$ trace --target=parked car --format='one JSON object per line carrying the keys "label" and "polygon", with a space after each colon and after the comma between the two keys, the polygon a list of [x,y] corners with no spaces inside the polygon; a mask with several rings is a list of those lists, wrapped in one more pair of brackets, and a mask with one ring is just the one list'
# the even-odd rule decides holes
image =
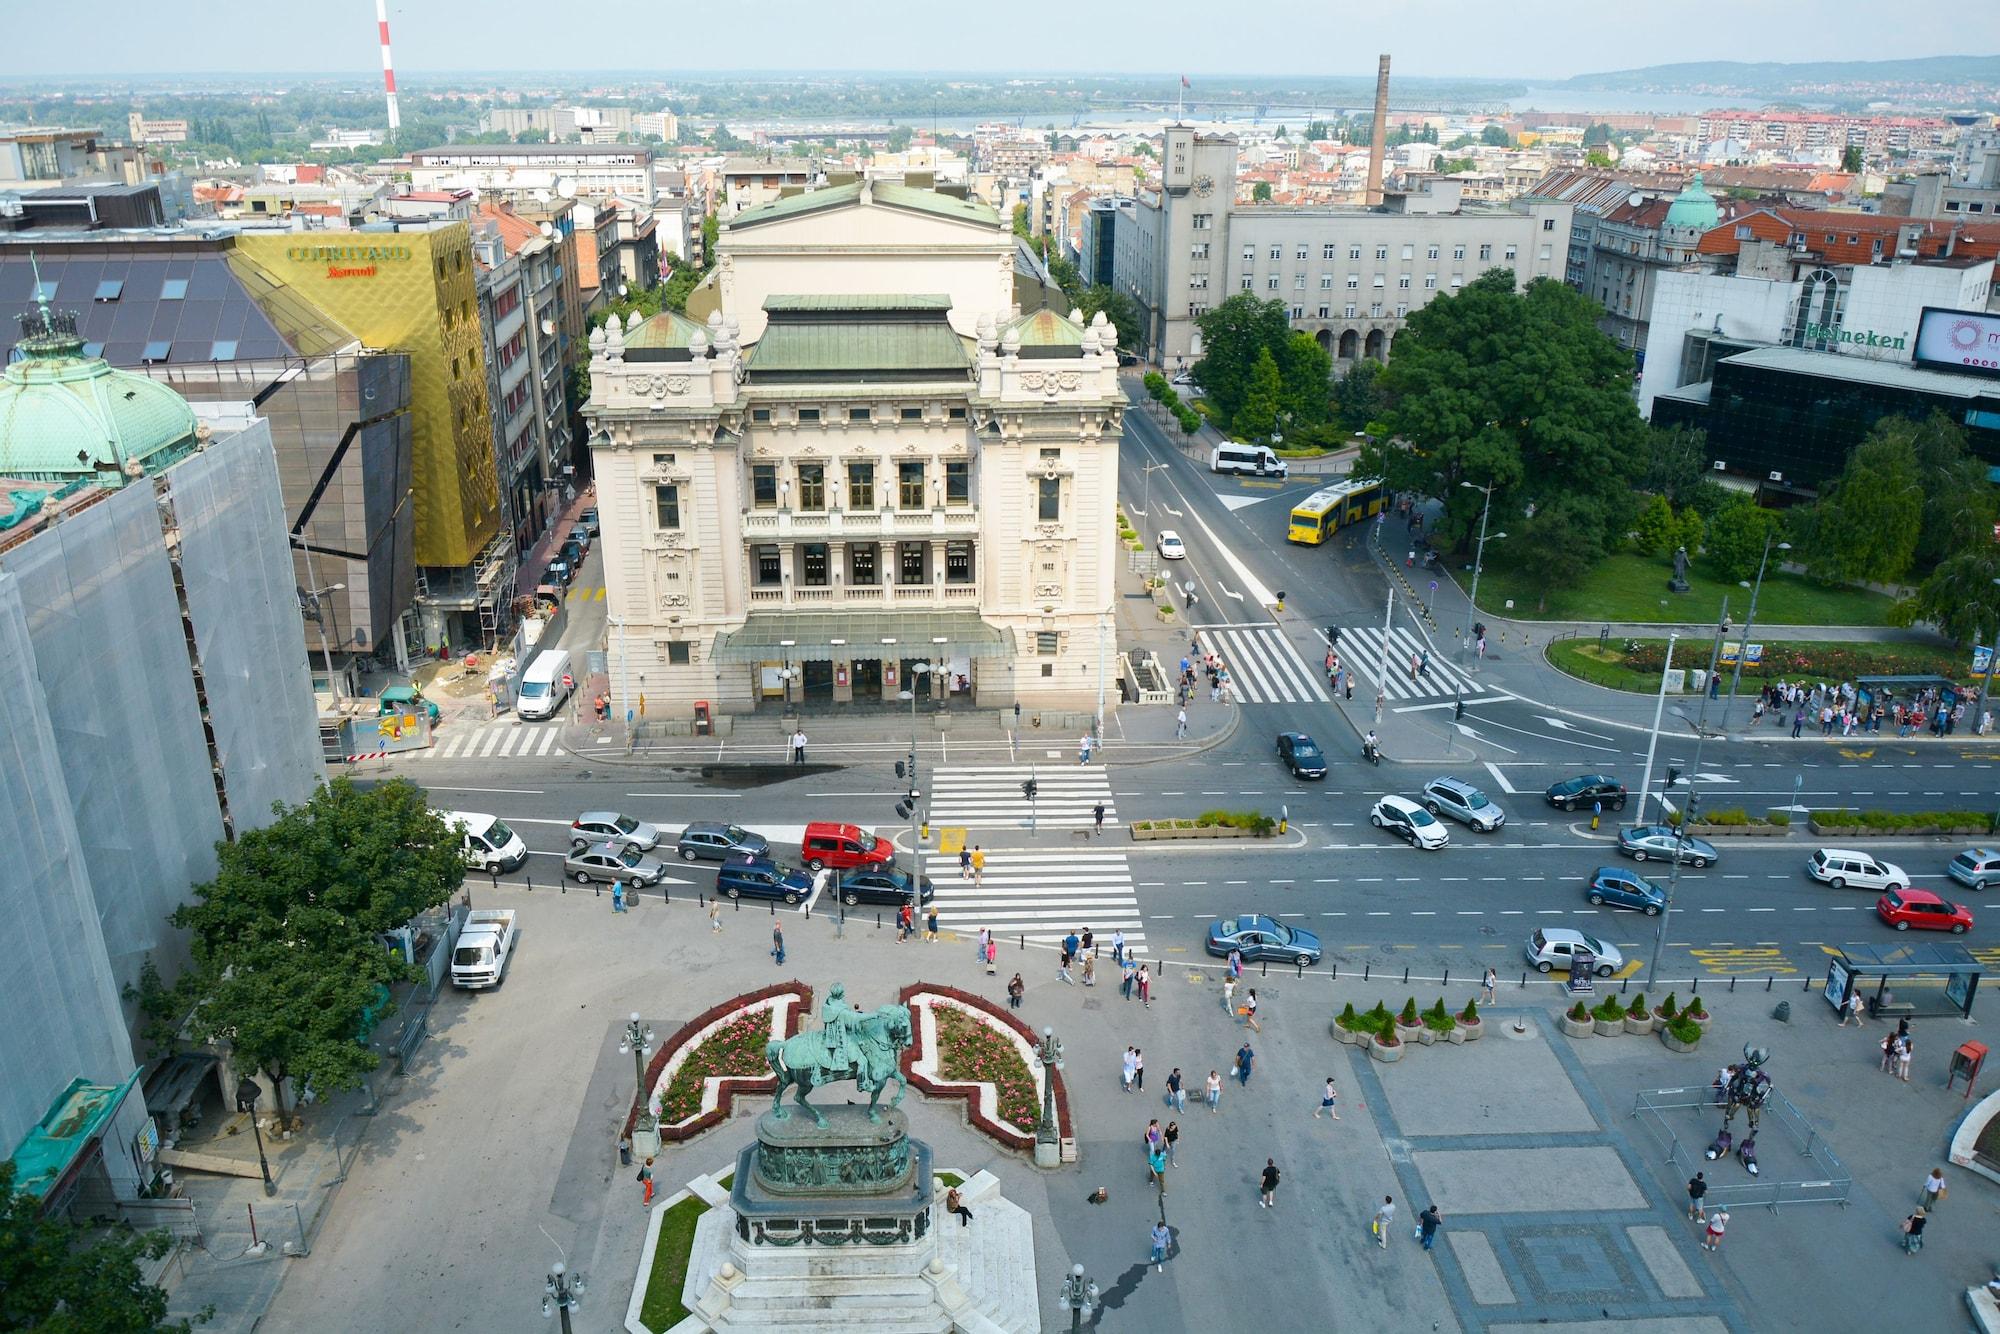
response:
{"label": "parked car", "polygon": [[1900,867],[1861,852],[1832,848],[1821,848],[1810,855],[1806,869],[1810,876],[1837,889],[1853,886],[1862,889],[1894,891],[1909,887],[1909,877]]}
{"label": "parked car", "polygon": [[650,886],[658,883],[664,875],[663,863],[630,845],[606,841],[574,848],[564,861],[565,874],[580,883],[630,881],[637,879],[641,885]]}
{"label": "parked car", "polygon": [[1172,376],[1170,382],[1173,386],[1182,387],[1194,384],[1192,372],[1187,370],[1182,370]]}
{"label": "parked car", "polygon": [[693,822],[684,828],[677,841],[678,854],[683,861],[709,860],[723,861],[733,856],[768,857],[771,850],[766,837],[732,824],[720,822]]}
{"label": "parked car", "polygon": [[1962,852],[1952,859],[1946,868],[1951,877],[1982,893],[1990,886],[2000,885],[2000,850],[1988,848],[1974,848]]}
{"label": "parked car", "polygon": [[1618,850],[1638,862],[1653,858],[1672,861],[1678,848],[1682,862],[1697,868],[1702,868],[1719,859],[1719,853],[1713,845],[1704,840],[1690,836],[1682,839],[1675,828],[1663,825],[1648,825],[1621,829],[1618,838]]}
{"label": "parked car", "polygon": [[573,581],[575,573],[574,568],[568,560],[559,555],[550,560],[545,568],[544,580],[566,588]]}
{"label": "parked car", "polygon": [[1599,866],[1586,885],[1586,900],[1593,905],[1605,905],[1639,910],[1650,916],[1657,915],[1662,911],[1667,899],[1665,890],[1635,873],[1616,866]]}
{"label": "parked car", "polygon": [[[876,866],[849,871],[838,878],[838,894],[841,901],[848,906],[867,903],[901,906],[910,902],[911,886],[911,873],[893,866]],[[922,877],[919,890],[919,903],[928,903],[935,895],[934,885],[928,877]]]}
{"label": "parked car", "polygon": [[1525,948],[1526,960],[1540,972],[1548,973],[1557,968],[1569,969],[1575,952],[1579,947],[1588,949],[1594,957],[1593,969],[1598,977],[1609,977],[1625,966],[1622,954],[1615,946],[1573,929],[1549,927],[1537,929],[1529,939]]}
{"label": "parked car", "polygon": [[606,841],[622,843],[649,853],[657,848],[661,832],[654,826],[616,812],[599,811],[582,813],[571,824],[572,847]]}
{"label": "parked car", "polygon": [[1297,732],[1279,732],[1276,738],[1276,747],[1279,758],[1285,763],[1295,778],[1304,779],[1324,778],[1328,772],[1324,754],[1309,735]]}
{"label": "parked car", "polygon": [[1550,804],[1566,811],[1574,811],[1581,807],[1587,808],[1600,801],[1606,809],[1615,811],[1624,809],[1627,798],[1627,791],[1624,785],[1613,778],[1600,774],[1584,774],[1564,780],[1550,786],[1544,795]]}
{"label": "parked car", "polygon": [[1502,827],[1506,818],[1503,810],[1475,786],[1453,777],[1441,776],[1427,783],[1421,791],[1422,804],[1431,814],[1449,816],[1480,832],[1494,832]]}
{"label": "parked car", "polygon": [[1287,963],[1315,963],[1321,958],[1322,948],[1318,937],[1309,930],[1289,926],[1259,914],[1217,920],[1207,931],[1205,943],[1207,951],[1212,956],[1225,957],[1233,950],[1239,950],[1245,962],[1269,960]]}
{"label": "parked car", "polygon": [[587,550],[581,542],[571,539],[564,542],[560,548],[560,556],[574,570],[580,570]]}
{"label": "parked car", "polygon": [[1371,823],[1405,838],[1414,846],[1430,849],[1441,849],[1448,844],[1448,832],[1444,825],[1422,806],[1406,798],[1390,795],[1378,800],[1370,815]]}
{"label": "parked car", "polygon": [[1163,530],[1159,535],[1157,541],[1157,550],[1160,558],[1174,560],[1185,559],[1186,553],[1183,541],[1174,530]]}
{"label": "parked car", "polygon": [[821,821],[809,823],[805,828],[800,850],[800,859],[807,868],[816,871],[827,865],[839,870],[894,862],[894,847],[889,841],[865,832],[855,825]]}
{"label": "parked car", "polygon": [[1886,892],[1877,900],[1876,909],[1879,918],[1899,931],[1912,929],[1944,930],[1956,935],[1966,933],[1974,924],[1973,913],[1964,905],[1951,902],[1932,892],[1915,887]]}
{"label": "parked car", "polygon": [[579,521],[585,528],[590,538],[595,539],[600,532],[599,510],[593,505],[581,511],[579,515]]}
{"label": "parked car", "polygon": [[797,904],[812,892],[812,878],[803,871],[783,866],[768,858],[742,857],[725,862],[718,872],[717,892],[732,899],[743,897],[776,899],[788,904]]}
{"label": "parked car", "polygon": [[571,524],[567,535],[569,540],[577,543],[583,550],[588,551],[594,538],[594,532],[590,525],[579,521]]}

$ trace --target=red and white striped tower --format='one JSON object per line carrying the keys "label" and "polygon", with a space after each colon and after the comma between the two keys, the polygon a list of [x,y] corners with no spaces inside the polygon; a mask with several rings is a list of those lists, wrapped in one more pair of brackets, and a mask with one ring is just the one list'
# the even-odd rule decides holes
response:
{"label": "red and white striped tower", "polygon": [[386,9],[386,0],[376,0],[376,6],[386,94],[388,129],[391,140],[396,136],[400,126],[400,120],[395,79],[392,63],[389,28]]}

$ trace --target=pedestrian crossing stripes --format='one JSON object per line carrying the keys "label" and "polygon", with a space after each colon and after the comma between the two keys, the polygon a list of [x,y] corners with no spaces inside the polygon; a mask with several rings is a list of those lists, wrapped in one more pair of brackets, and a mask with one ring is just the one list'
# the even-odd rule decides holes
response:
{"label": "pedestrian crossing stripes", "polygon": [[500,718],[472,725],[449,724],[434,735],[434,744],[427,750],[415,753],[411,758],[439,760],[538,757],[554,754],[562,724],[554,721],[541,724],[524,723],[512,718]]}
{"label": "pedestrian crossing stripes", "polygon": [[[1384,694],[1391,700],[1422,698],[1456,698],[1462,692],[1467,700],[1488,693],[1478,679],[1465,673],[1442,652],[1432,651],[1427,643],[1410,630],[1398,626],[1388,634],[1388,668]],[[1337,648],[1341,666],[1357,674],[1357,694],[1364,690],[1371,698],[1383,672],[1384,636],[1382,627],[1342,627]],[[1412,677],[1413,658],[1421,665],[1428,651],[1428,667]]]}
{"label": "pedestrian crossing stripes", "polygon": [[[1087,828],[1093,825],[1095,805],[1104,805],[1106,827],[1118,824],[1108,773],[1100,763],[1062,765],[941,766],[931,773],[928,818],[934,827],[959,826],[974,829],[1029,829],[1032,815],[1035,827]],[[1032,776],[1037,781],[1037,798],[1032,804],[1022,793],[1022,784]]]}
{"label": "pedestrian crossing stripes", "polygon": [[[1242,703],[1290,703],[1326,701],[1331,697],[1322,672],[1307,664],[1275,625],[1258,626],[1219,626],[1200,629],[1198,637],[1204,649],[1215,652],[1230,675],[1230,696]],[[1197,692],[1206,685],[1206,676],[1197,672]]]}
{"label": "pedestrian crossing stripes", "polygon": [[996,851],[987,853],[983,872],[977,879],[961,870],[959,858],[951,854],[927,854],[925,872],[933,882],[940,925],[967,935],[984,928],[1002,936],[1023,937],[1043,944],[1059,941],[1072,930],[1090,929],[1107,953],[1113,931],[1123,931],[1128,947],[1144,952],[1144,933],[1128,856],[1121,852],[1063,849],[1047,851]]}

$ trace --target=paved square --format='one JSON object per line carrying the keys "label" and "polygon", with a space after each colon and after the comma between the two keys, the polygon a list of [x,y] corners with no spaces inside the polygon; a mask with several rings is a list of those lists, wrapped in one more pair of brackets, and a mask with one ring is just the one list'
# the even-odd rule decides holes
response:
{"label": "paved square", "polygon": [[1427,1199],[1436,1201],[1445,1215],[1504,1213],[1577,1212],[1581,1200],[1590,1211],[1648,1208],[1647,1198],[1613,1147],[1494,1148],[1412,1152],[1411,1162],[1423,1180]]}
{"label": "paved square", "polygon": [[1530,1301],[1608,1303],[1637,1296],[1635,1277],[1625,1258],[1609,1245],[1602,1229],[1587,1225],[1530,1226],[1509,1228],[1504,1243],[1527,1282]]}
{"label": "paved square", "polygon": [[1400,1130],[1406,1136],[1446,1135],[1537,1134],[1601,1130],[1545,1040],[1518,1041],[1491,1035],[1475,1043],[1416,1052],[1379,1073]]}

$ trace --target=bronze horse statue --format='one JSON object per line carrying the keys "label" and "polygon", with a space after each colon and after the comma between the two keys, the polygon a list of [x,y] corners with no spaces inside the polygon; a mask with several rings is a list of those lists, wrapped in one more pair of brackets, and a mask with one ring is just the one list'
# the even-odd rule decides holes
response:
{"label": "bronze horse statue", "polygon": [[897,1107],[907,1093],[907,1083],[899,1068],[899,1053],[913,1044],[913,1029],[909,1007],[901,1004],[887,1005],[865,1014],[850,1009],[838,988],[821,1008],[827,1026],[819,1031],[803,1032],[781,1042],[774,1040],[766,1044],[766,1060],[779,1082],[772,1115],[781,1120],[789,1115],[783,1100],[787,1087],[794,1089],[796,1102],[823,1128],[826,1118],[806,1098],[811,1089],[835,1082],[854,1080],[861,1091],[869,1093],[868,1115],[871,1122],[881,1121],[877,1104],[886,1084],[894,1080],[898,1089],[889,1106]]}

